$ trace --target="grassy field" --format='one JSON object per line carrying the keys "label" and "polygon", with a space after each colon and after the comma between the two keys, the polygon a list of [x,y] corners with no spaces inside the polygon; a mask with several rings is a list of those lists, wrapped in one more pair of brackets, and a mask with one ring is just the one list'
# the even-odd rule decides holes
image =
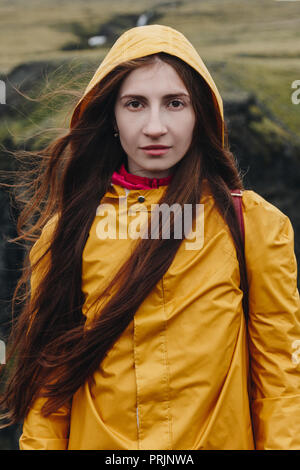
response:
{"label": "grassy field", "polygon": [[31,61],[48,60],[74,60],[82,63],[91,62],[91,69],[99,64],[109,48],[102,48],[66,51],[60,50],[64,45],[76,39],[74,32],[79,27],[92,33],[100,25],[108,21],[115,15],[137,15],[153,9],[162,15],[156,23],[165,24],[181,31],[190,40],[210,69],[221,92],[224,93],[239,88],[253,91],[282,125],[296,134],[300,134],[300,105],[292,105],[291,96],[292,92],[291,85],[294,80],[300,79],[300,1],[252,0],[187,0],[176,2],[164,2],[140,0],[0,0],[0,73],[7,73],[18,64]]}

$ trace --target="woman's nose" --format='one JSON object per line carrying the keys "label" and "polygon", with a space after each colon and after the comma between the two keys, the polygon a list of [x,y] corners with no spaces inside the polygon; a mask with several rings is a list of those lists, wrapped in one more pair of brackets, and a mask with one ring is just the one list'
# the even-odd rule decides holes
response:
{"label": "woman's nose", "polygon": [[157,136],[164,134],[168,131],[167,130],[166,126],[163,121],[163,118],[160,112],[156,110],[154,110],[147,116],[146,121],[143,130],[144,134],[149,135],[154,137]]}

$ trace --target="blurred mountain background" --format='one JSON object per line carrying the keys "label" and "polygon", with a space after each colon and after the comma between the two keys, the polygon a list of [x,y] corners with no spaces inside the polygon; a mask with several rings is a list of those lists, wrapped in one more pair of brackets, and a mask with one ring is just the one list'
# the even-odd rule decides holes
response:
{"label": "blurred mountain background", "polygon": [[[5,100],[0,98],[0,170],[18,169],[9,151],[19,149],[39,149],[50,137],[42,132],[51,127],[67,129],[72,109],[78,99],[59,94],[62,87],[83,92],[94,72],[114,42],[125,30],[146,24],[165,24],[181,31],[192,43],[208,67],[224,99],[225,117],[229,133],[231,146],[243,174],[246,188],[255,190],[290,217],[295,231],[295,249],[299,261],[300,255],[300,104],[293,103],[291,95],[297,91],[292,86],[298,79],[300,84],[300,1],[276,0],[184,0],[180,1],[114,0],[0,0],[0,79],[6,88]],[[6,323],[10,317],[10,301],[20,270],[23,253],[23,246],[8,244],[6,239],[16,235],[15,222],[18,213],[8,192],[0,189],[0,340],[6,337],[8,330]],[[0,431],[0,449],[18,449],[19,426]],[[54,91],[58,93],[50,99],[47,94]]]}

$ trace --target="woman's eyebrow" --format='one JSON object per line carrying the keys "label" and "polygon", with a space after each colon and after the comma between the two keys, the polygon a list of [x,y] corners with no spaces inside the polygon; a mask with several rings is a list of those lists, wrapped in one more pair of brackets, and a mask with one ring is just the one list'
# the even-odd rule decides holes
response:
{"label": "woman's eyebrow", "polygon": [[[185,93],[181,92],[177,93],[168,94],[163,96],[164,99],[172,98],[182,96],[188,97],[189,99],[189,95]],[[127,95],[122,95],[120,99],[129,98],[143,99],[147,99],[148,98],[142,95],[130,94],[125,94]]]}

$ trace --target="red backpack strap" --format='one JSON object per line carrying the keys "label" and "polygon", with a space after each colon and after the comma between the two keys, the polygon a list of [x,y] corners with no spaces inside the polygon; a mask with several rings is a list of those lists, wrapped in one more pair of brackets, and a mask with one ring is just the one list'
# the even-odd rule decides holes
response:
{"label": "red backpack strap", "polygon": [[243,244],[245,241],[245,233],[244,222],[242,206],[242,191],[238,189],[239,190],[235,190],[231,191],[231,195],[232,195],[235,208],[238,218],[241,232],[242,236]]}
{"label": "red backpack strap", "polygon": [[[238,219],[243,243],[245,246],[245,232],[244,221],[242,205],[242,191],[240,190],[232,190],[231,193],[233,199],[234,205]],[[243,309],[246,322],[247,324],[249,313],[249,308],[248,289],[247,292],[247,296],[243,295]]]}

